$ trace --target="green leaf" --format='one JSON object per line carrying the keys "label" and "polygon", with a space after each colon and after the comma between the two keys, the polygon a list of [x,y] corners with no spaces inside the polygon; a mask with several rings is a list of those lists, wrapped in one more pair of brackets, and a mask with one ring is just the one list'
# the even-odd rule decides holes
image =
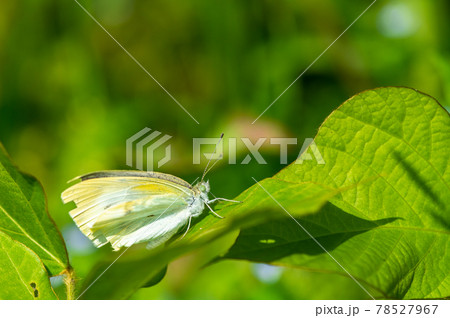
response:
{"label": "green leaf", "polygon": [[31,250],[24,245],[12,239],[0,231],[0,299],[10,299],[17,300],[32,299],[57,299],[57,298],[51,287],[47,271],[45,269],[43,264],[37,255]]}
{"label": "green leaf", "polygon": [[0,143],[0,230],[7,234],[15,240],[22,243],[36,253],[47,268],[51,275],[57,275],[61,273],[69,267],[67,253],[62,237],[46,210],[46,199],[42,187],[38,181],[32,177],[19,172],[12,164],[6,152]]}
{"label": "green leaf", "polygon": [[[275,262],[281,258],[288,257],[294,254],[319,255],[325,252],[296,222],[291,219],[282,219],[276,220],[246,229],[241,232],[236,242],[226,255],[227,258],[244,259],[250,259],[257,262]],[[391,218],[374,221],[370,221],[356,217],[343,211],[329,202],[319,212],[296,219],[314,238],[318,240],[325,249],[330,252],[344,242],[357,235],[371,230],[379,226],[393,222],[396,218]]]}
{"label": "green leaf", "polygon": [[[138,247],[129,249],[123,256],[118,252],[99,263],[88,276],[84,283],[84,287],[80,291],[82,298],[89,299],[122,299],[130,297],[134,292],[159,275],[166,265],[171,261],[189,252],[202,250],[205,256],[202,263],[206,263],[217,256],[225,253],[235,241],[239,229],[269,221],[287,217],[286,212],[280,212],[278,206],[259,185],[255,185],[240,195],[237,199],[244,202],[240,204],[225,204],[215,210],[225,219],[220,219],[212,215],[206,215],[195,223],[184,238],[180,240],[176,240],[166,247],[162,247],[148,251]],[[314,183],[295,183],[274,179],[266,179],[259,183],[278,200],[282,200],[291,211],[294,216],[300,216],[316,212],[330,198],[339,191],[335,189],[328,189]]]}
{"label": "green leaf", "polygon": [[[450,210],[450,118],[448,112],[440,106],[436,100],[412,89],[391,87],[366,91],[349,99],[328,117],[321,127],[314,141],[326,163],[319,166],[315,160],[297,161],[286,168],[274,177],[290,182],[303,181],[316,182],[335,189],[358,183],[357,187],[340,193],[331,199],[332,205],[326,205],[318,215],[297,219],[331,254],[350,274],[375,290],[378,296],[389,298],[441,298],[450,296],[449,214]],[[244,259],[314,270],[334,272],[346,275],[340,266],[311,240],[297,224],[286,221],[266,224],[242,231],[236,243],[226,257]],[[270,239],[273,245],[257,243]]]}
{"label": "green leaf", "polygon": [[162,270],[150,279],[151,280],[147,282],[141,287],[144,288],[145,288],[153,286],[159,283],[165,276],[167,272],[167,266],[165,266]]}

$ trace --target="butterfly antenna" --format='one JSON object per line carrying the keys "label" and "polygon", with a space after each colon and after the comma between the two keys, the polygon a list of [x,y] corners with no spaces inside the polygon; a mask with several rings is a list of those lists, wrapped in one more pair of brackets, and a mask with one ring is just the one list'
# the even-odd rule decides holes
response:
{"label": "butterfly antenna", "polygon": [[214,166],[219,162],[219,160],[223,158],[223,156],[220,156],[209,168],[205,173],[205,175],[209,173],[209,171],[211,171]]}
{"label": "butterfly antenna", "polygon": [[[208,168],[213,158],[214,157],[211,157],[208,162],[206,166],[202,175],[202,177],[200,182],[203,181],[204,178],[207,173],[210,169],[208,171]],[[220,137],[218,142],[215,147],[213,155],[214,153],[215,155],[217,148],[217,147],[222,140],[223,139],[224,133],[222,133]],[[212,168],[222,157],[219,157],[215,163],[210,167]]]}

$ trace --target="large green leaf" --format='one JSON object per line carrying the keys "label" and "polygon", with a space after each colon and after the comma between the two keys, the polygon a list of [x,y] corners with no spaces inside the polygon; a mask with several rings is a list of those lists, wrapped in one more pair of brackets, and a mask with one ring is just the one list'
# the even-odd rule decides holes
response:
{"label": "large green leaf", "polygon": [[[296,161],[274,177],[290,182],[303,181],[315,182],[337,189],[356,183],[361,183],[357,187],[338,194],[330,200],[334,205],[326,205],[318,215],[297,219],[331,254],[354,277],[377,290],[377,295],[388,298],[440,298],[450,296],[449,214],[450,210],[450,116],[433,98],[411,89],[390,87],[366,91],[349,99],[328,117],[319,130],[315,142],[326,163],[319,166],[315,160]],[[296,223],[285,220],[251,228],[242,232],[227,257],[346,274],[338,264],[312,241]],[[270,240],[271,245],[258,243]],[[361,182],[371,178],[374,182]]]}
{"label": "large green leaf", "polygon": [[51,287],[47,271],[38,256],[32,251],[24,245],[12,239],[0,231],[0,299],[12,299],[16,300],[31,299],[57,299],[57,298]]}
{"label": "large green leaf", "polygon": [[38,181],[32,177],[19,172],[12,164],[2,145],[0,145],[0,230],[12,237],[15,240],[22,243],[36,253],[47,268],[51,275],[56,275],[64,271],[69,266],[68,261],[67,252],[61,235],[46,210],[46,200],[42,187]]}
{"label": "large green leaf", "polygon": [[[130,297],[136,290],[144,286],[158,276],[169,262],[182,255],[192,251],[203,250],[204,263],[226,251],[234,243],[239,229],[288,216],[284,212],[280,212],[277,205],[260,186],[255,185],[241,194],[237,199],[244,202],[240,204],[227,204],[216,211],[226,218],[220,219],[209,214],[194,224],[188,233],[183,239],[172,242],[169,246],[147,251],[139,247],[130,249],[122,256],[115,260],[121,253],[116,253],[99,263],[86,279],[81,290],[82,298],[91,299],[121,299]],[[291,211],[293,215],[298,217],[318,211],[323,204],[340,190],[329,189],[314,183],[295,183],[272,179],[262,180],[261,185],[277,199],[282,200]]]}

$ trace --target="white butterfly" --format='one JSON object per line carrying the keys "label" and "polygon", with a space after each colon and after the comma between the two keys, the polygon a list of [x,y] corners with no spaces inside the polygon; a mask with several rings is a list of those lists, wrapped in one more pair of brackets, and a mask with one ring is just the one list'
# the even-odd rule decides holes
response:
{"label": "white butterfly", "polygon": [[192,218],[201,215],[206,205],[212,213],[219,217],[211,208],[210,203],[220,200],[239,202],[222,198],[209,199],[208,194],[210,190],[209,181],[202,181],[207,172],[206,168],[201,180],[193,187],[187,182],[177,177],[167,174],[154,172],[118,170],[94,172],[75,179],[82,179],[80,183],[73,185],[62,193],[62,199],[65,204],[72,201],[78,206],[69,213],[78,227],[98,248],[110,242],[116,252],[123,246],[128,247],[134,244],[148,241],[147,248],[152,248],[162,244],[167,241],[187,224],[186,234],[190,226]]}

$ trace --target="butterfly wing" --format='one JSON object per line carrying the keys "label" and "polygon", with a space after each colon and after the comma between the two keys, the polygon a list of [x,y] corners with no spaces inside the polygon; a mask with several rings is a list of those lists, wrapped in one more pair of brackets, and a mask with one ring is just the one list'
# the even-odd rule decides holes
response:
{"label": "butterfly wing", "polygon": [[154,246],[167,240],[177,232],[189,220],[189,213],[188,208],[193,198],[193,192],[191,186],[183,180],[170,175],[152,172],[128,171],[107,171],[90,174],[80,177],[81,181],[63,192],[62,197],[64,203],[72,201],[78,206],[69,213],[82,232],[93,241],[98,248],[109,242],[116,251],[123,246],[130,246],[137,243],[151,240]]}

